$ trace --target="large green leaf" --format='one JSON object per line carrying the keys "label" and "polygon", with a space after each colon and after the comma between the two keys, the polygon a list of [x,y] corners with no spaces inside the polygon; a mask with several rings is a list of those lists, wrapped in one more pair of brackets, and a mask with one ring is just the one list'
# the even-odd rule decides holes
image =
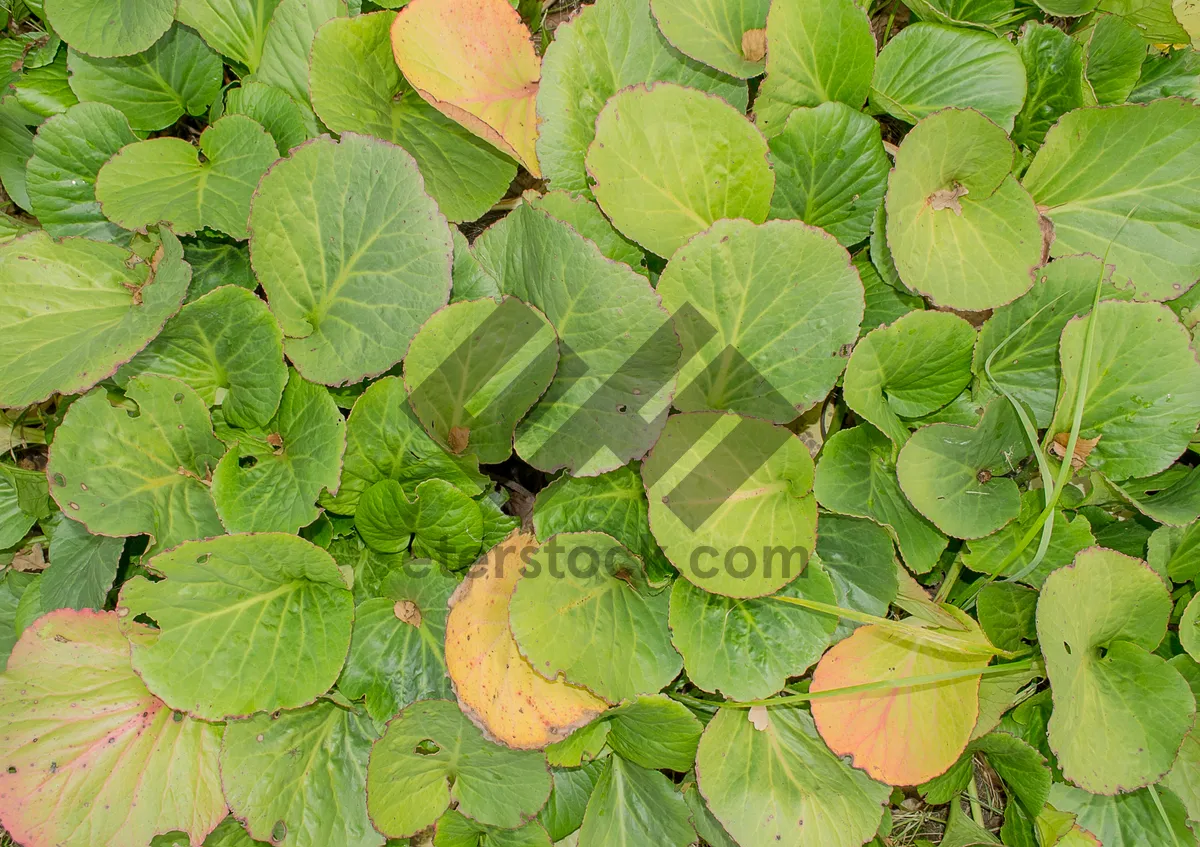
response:
{"label": "large green leaf", "polygon": [[816,503],[812,495],[813,463],[806,445],[789,431],[760,420],[731,414],[699,412],[673,416],[643,467],[651,526],[666,555],[685,578],[702,589],[738,599],[770,595],[799,576],[816,542]]}
{"label": "large green leaf", "polygon": [[81,103],[44,123],[33,141],[33,157],[28,161],[27,186],[33,211],[47,232],[55,236],[85,236],[101,241],[127,241],[130,236],[104,217],[95,194],[96,176],[103,165],[124,146],[137,141],[124,115],[112,107],[99,103]]}
{"label": "large green leaf", "polygon": [[239,240],[248,237],[246,225],[252,196],[261,177],[278,157],[275,142],[260,124],[243,115],[229,115],[215,122],[200,135],[198,148],[178,138],[158,138],[128,145],[101,168],[96,179],[96,195],[107,218],[127,229],[140,230],[163,221],[180,234],[192,234],[203,228],[221,231]]}
{"label": "large green leaf", "polygon": [[[1063,783],[1057,783],[1051,787],[1050,802],[1053,807],[1076,815],[1077,825],[1094,834],[1095,840],[1079,842],[1080,846],[1099,843],[1107,847],[1143,847],[1147,845],[1188,845],[1196,839],[1189,826],[1187,810],[1173,793],[1154,787],[1116,796],[1096,795]],[[1151,795],[1151,791],[1157,792],[1166,818]],[[1065,840],[1061,844],[1070,844]]]}
{"label": "large green leaf", "polygon": [[1025,102],[1015,119],[1012,134],[1013,141],[1035,150],[1043,142],[1047,132],[1059,117],[1072,110],[1083,106],[1083,48],[1077,41],[1055,26],[1031,21],[1025,25],[1017,45],[1026,70],[1027,84]]}
{"label": "large green leaf", "polygon": [[896,540],[905,564],[917,574],[932,570],[949,540],[910,504],[899,487],[892,458],[893,446],[887,437],[872,427],[865,424],[835,433],[825,445],[815,478],[814,492],[822,507],[841,514],[871,519],[888,529]]}
{"label": "large green leaf", "polygon": [[1024,294],[1032,285],[1035,268],[1041,264],[1043,238],[1037,210],[1029,195],[1011,174],[1015,149],[1003,130],[976,111],[947,109],[927,117],[904,138],[897,156],[887,195],[887,240],[900,276],[908,287],[945,306],[961,310],[980,310],[1000,306]]}
{"label": "large green leaf", "polygon": [[870,93],[872,107],[913,125],[945,107],[973,108],[1006,130],[1011,130],[1026,96],[1026,71],[1020,54],[1014,44],[989,33],[955,28],[933,23],[919,23],[906,27],[890,40],[880,53]]}
{"label": "large green leaf", "polygon": [[325,137],[308,143],[272,168],[260,183],[250,214],[250,248],[255,271],[284,333],[284,350],[299,372],[313,382],[342,386],[384,372],[401,359],[420,325],[449,299],[452,242],[446,222],[425,190],[415,161],[401,149],[379,140],[347,133],[339,143]]}
{"label": "large green leaf", "polygon": [[383,582],[380,596],[358,604],[348,660],[338,684],[339,690],[353,700],[364,696],[367,712],[380,725],[418,699],[453,697],[444,662],[444,642],[448,600],[459,582],[439,568],[428,563],[412,562],[389,575]]}
{"label": "large green leaf", "polygon": [[[0,821],[9,834],[24,844],[90,847],[99,844],[147,844],[156,833],[185,829],[192,844],[199,844],[227,813],[217,765],[222,728],[175,713],[149,692],[130,666],[130,646],[118,629],[116,614],[60,610],[42,617],[24,632],[0,681],[0,710],[7,726],[0,747],[6,766],[0,773]],[[131,627],[143,632],[149,629],[134,623]]]}
{"label": "large green leaf", "polygon": [[1129,791],[1155,782],[1169,770],[1195,715],[1195,700],[1185,679],[1162,658],[1151,653],[1163,638],[1172,606],[1166,584],[1143,562],[1110,550],[1095,548],[1079,553],[1073,564],[1047,577],[1037,607],[1037,631],[1054,695],[1054,711],[1049,723],[1049,740],[1066,778],[1089,791],[1107,794]]}
{"label": "large green leaf", "polygon": [[587,169],[594,182],[591,188],[600,206],[620,231],[655,254],[670,256],[689,239],[721,218],[747,218],[760,224],[768,214],[775,179],[767,159],[767,144],[758,131],[735,109],[716,96],[669,83],[659,83],[651,87],[636,87],[618,92],[605,106],[596,120],[596,136],[587,154]]}
{"label": "large green leaf", "polygon": [[652,0],[651,8],[659,29],[675,48],[694,59],[736,77],[748,78],[762,75],[764,68],[765,35],[762,31],[766,25],[770,3],[766,0],[704,0],[700,3],[689,0]]}
{"label": "large green leaf", "polygon": [[219,94],[222,82],[222,64],[220,58],[190,29],[176,25],[147,51],[121,58],[92,58],[72,49],[68,59],[71,87],[80,100],[106,103],[123,112],[134,130],[156,130],[168,127],[182,116],[203,114]]}
{"label": "large green leaf", "polygon": [[101,387],[74,403],[56,432],[47,470],[53,495],[69,518],[83,522],[93,533],[115,536],[150,534],[153,551],[168,549],[184,541],[224,534],[206,481],[225,449],[213,435],[205,404],[195,392],[179,380],[147,374],[129,381],[125,396],[136,404],[137,416],[112,405]]}
{"label": "large green leaf", "polygon": [[855,341],[862,316],[862,286],[847,254],[831,237],[796,221],[774,221],[758,226],[744,220],[718,222],[683,246],[663,271],[657,289],[676,322],[684,350],[675,407],[683,411],[728,410],[786,424],[827,395],[846,364],[841,350]]}
{"label": "large green leaf", "polygon": [[648,844],[670,847],[686,847],[694,842],[695,836],[682,795],[664,774],[643,768],[617,755],[608,758],[589,800],[579,833],[579,843],[591,847],[619,847]]}
{"label": "large green leaf", "polygon": [[336,17],[345,17],[349,13],[347,0],[282,0],[267,27],[262,52],[262,60],[253,80],[277,87],[289,94],[296,102],[308,108],[310,104],[309,59],[315,35],[322,24]]}
{"label": "large green leaf", "polygon": [[617,468],[645,454],[661,432],[674,384],[680,346],[672,322],[646,278],[627,267],[605,258],[594,244],[560,221],[523,204],[480,236],[474,246],[476,257],[504,291],[539,309],[552,324],[560,340],[560,364],[550,387],[517,428],[516,451],[521,458],[543,471],[565,468],[575,475],[592,475]]}
{"label": "large green leaf", "polygon": [[268,24],[280,0],[179,0],[177,17],[180,22],[196,30],[211,47],[253,72],[257,69],[261,58]]}
{"label": "large green leaf", "polygon": [[582,7],[574,18],[558,27],[552,44],[546,49],[536,107],[540,120],[536,155],[551,188],[575,191],[589,190],[584,157],[595,135],[595,121],[605,103],[619,91],[630,86],[662,81],[673,82],[717,95],[742,111],[747,107],[747,85],[690,59],[671,47],[657,27],[651,13],[649,0],[609,0]]}
{"label": "large green leaf", "polygon": [[94,56],[121,56],[143,52],[152,47],[171,26],[175,16],[176,0],[46,0],[43,5],[46,17],[56,33],[78,50]]}
{"label": "large green leaf", "polygon": [[837,759],[822,742],[807,711],[793,707],[775,707],[766,712],[765,725],[753,723],[744,710],[720,709],[701,738],[697,767],[698,784],[714,815],[742,847],[770,847],[784,840],[798,847],[857,847],[873,836],[879,826],[890,789]]}
{"label": "large green leaf", "polygon": [[496,149],[435,109],[405,82],[393,56],[389,33],[395,13],[380,12],[352,18],[334,18],[320,28],[312,45],[310,81],[313,107],[324,122],[336,132],[361,132],[391,141],[406,149],[415,158],[431,194],[447,218],[453,221],[478,219],[503,196],[516,173],[515,163]]}
{"label": "large green leaf", "polygon": [[827,101],[840,101],[856,109],[860,108],[867,97],[875,64],[875,42],[866,12],[852,0],[818,0],[817,2],[772,4],[766,27],[767,48],[766,75],[754,104],[756,122],[769,138],[781,131],[790,114],[797,107],[815,106]]}
{"label": "large green leaf", "polygon": [[[1170,309],[1161,304],[1104,301],[1093,316],[1098,322],[1095,345],[1086,366],[1088,378],[1080,433],[1081,437],[1100,439],[1087,457],[1087,464],[1114,479],[1150,476],[1168,468],[1194,438],[1200,413],[1200,367],[1186,331]],[[1069,432],[1080,388],[1079,379],[1089,318],[1075,318],[1064,327],[1060,344],[1062,379],[1058,405],[1050,428],[1053,433]]]}
{"label": "large green leaf", "polygon": [[535,670],[552,681],[560,676],[612,702],[660,690],[678,674],[683,662],[672,646],[668,622],[669,594],[649,584],[643,562],[609,536],[597,531],[554,535],[526,560],[523,578],[517,583],[510,605],[510,625],[518,646]]}
{"label": "large green leaf", "polygon": [[427,700],[412,704],[391,721],[372,752],[368,769],[368,808],[375,827],[390,837],[404,837],[415,834],[437,820],[453,800],[459,812],[481,824],[513,829],[536,815],[548,798],[552,785],[543,754],[536,752],[509,749],[488,741],[454,704],[444,700]]}
{"label": "large green leaf", "polygon": [[227,725],[222,744],[221,759],[222,787],[233,814],[244,821],[251,837],[286,847],[322,847],[335,844],[350,847],[379,847],[386,840],[371,826],[366,807],[366,773],[368,757],[377,733],[367,716],[324,699],[310,706],[276,715],[263,714],[244,721],[233,721]]}
{"label": "large green leaf", "polygon": [[1054,225],[1055,238],[1049,249],[1053,257],[1089,252],[1115,265],[1114,281],[1121,287],[1131,288],[1139,299],[1167,299],[1176,297],[1200,278],[1200,242],[1195,235],[1200,222],[1200,147],[1192,143],[1200,123],[1200,106],[1180,99],[1168,99],[1144,105],[1131,105],[1100,109],[1081,109],[1064,116],[1047,135],[1022,182]]}
{"label": "large green leaf", "polygon": [[[163,580],[154,583],[139,575],[124,584],[117,611],[132,645],[133,665],[148,686],[174,707],[210,721],[303,706],[331,688],[347,655],[354,609],[351,594],[330,555],[299,537],[277,533],[227,536],[187,543],[151,559],[147,568]],[[146,614],[159,625],[155,630],[138,629],[133,619]],[[192,669],[187,675],[178,673],[180,666]]]}
{"label": "large green leaf", "polygon": [[76,394],[106,378],[147,344],[179,308],[191,277],[178,239],[164,231],[162,244],[149,262],[123,248],[76,237],[57,242],[43,232],[35,232],[0,246],[0,406],[24,406],[49,398],[53,393]]}
{"label": "large green leaf", "polygon": [[42,576],[40,591],[44,608],[102,609],[118,572],[118,566],[124,547],[124,538],[113,538],[89,534],[83,525],[60,514],[54,523],[48,552],[49,564]]}
{"label": "large green leaf", "polygon": [[363,493],[355,514],[355,525],[364,541],[378,552],[394,553],[407,551],[411,540],[414,555],[430,558],[448,567],[457,568],[470,564],[479,556],[484,530],[482,513],[477,503],[461,490],[442,479],[427,480],[416,485],[411,498],[400,483],[392,479],[384,479]]}

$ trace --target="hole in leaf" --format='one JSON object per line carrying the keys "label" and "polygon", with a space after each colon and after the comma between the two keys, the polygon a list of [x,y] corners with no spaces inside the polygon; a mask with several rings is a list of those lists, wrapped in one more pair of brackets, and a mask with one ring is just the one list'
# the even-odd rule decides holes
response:
{"label": "hole in leaf", "polygon": [[431,739],[424,739],[418,743],[414,749],[415,754],[426,756],[433,755],[440,752],[440,746]]}
{"label": "hole in leaf", "polygon": [[286,838],[288,830],[286,823],[282,820],[278,820],[271,830],[270,841],[276,844],[280,843]]}
{"label": "hole in leaf", "polygon": [[1102,660],[1106,658],[1108,651],[1107,647],[1102,646],[1096,647],[1095,653],[1097,658]]}
{"label": "hole in leaf", "polygon": [[255,467],[257,463],[256,457],[252,456],[243,456],[238,459],[239,468],[248,469]]}
{"label": "hole in leaf", "polygon": [[1072,654],[1072,650],[1069,644],[1065,642],[1064,641],[1063,646],[1067,654],[1070,655]]}

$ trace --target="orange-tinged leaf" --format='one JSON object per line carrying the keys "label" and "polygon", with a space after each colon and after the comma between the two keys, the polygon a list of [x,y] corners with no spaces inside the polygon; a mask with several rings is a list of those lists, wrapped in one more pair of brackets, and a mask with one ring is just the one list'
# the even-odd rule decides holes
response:
{"label": "orange-tinged leaf", "polygon": [[[812,711],[818,730],[829,747],[838,755],[851,756],[854,764],[878,780],[894,785],[917,785],[945,772],[956,761],[968,743],[978,713],[980,679],[979,675],[935,683],[836,695],[812,701]],[[870,625],[861,627],[826,653],[814,672],[811,691],[816,692],[885,680],[927,676],[987,666],[989,656],[960,653]],[[983,638],[976,628],[970,636],[954,631],[957,637]]]}
{"label": "orange-tinged leaf", "polygon": [[535,103],[542,63],[534,50],[530,32],[508,0],[413,0],[398,15],[391,30],[394,55],[405,78],[431,105],[524,165],[536,177],[542,176],[535,152],[537,125]]}
{"label": "orange-tinged leaf", "polygon": [[449,601],[450,611],[446,624],[445,659],[462,710],[491,737],[514,748],[539,749],[561,739],[605,710],[607,704],[583,689],[560,680],[550,681],[537,674],[519,652],[509,626],[509,605],[527,554],[538,546],[534,535],[514,532],[475,565]]}

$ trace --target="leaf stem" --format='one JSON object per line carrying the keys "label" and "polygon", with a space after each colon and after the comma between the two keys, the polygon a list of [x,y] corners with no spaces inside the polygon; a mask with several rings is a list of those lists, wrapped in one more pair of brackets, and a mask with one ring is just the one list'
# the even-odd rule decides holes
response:
{"label": "leaf stem", "polygon": [[981,807],[974,764],[972,760],[970,778],[968,783],[967,790],[971,811],[972,818],[979,827],[984,828],[985,824]]}

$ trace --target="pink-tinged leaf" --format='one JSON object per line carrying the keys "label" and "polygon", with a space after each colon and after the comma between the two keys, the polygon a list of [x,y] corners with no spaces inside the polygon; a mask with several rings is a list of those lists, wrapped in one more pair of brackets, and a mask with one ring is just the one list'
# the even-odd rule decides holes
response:
{"label": "pink-tinged leaf", "polygon": [[414,0],[399,13],[392,27],[392,44],[397,63],[408,82],[434,107],[521,163],[536,177],[542,176],[534,148],[537,134],[535,103],[542,63],[534,50],[530,32],[508,0]]}
{"label": "pink-tinged leaf", "polygon": [[130,646],[118,629],[115,613],[62,609],[46,615],[27,628],[11,653],[7,672],[0,677],[0,821],[16,842],[29,847],[145,847],[154,835],[172,831],[187,832],[192,845],[200,845],[228,812],[220,787],[218,763],[222,728],[174,713],[148,691],[130,665]]}
{"label": "pink-tinged leaf", "polygon": [[[852,757],[853,763],[876,779],[892,785],[917,785],[943,773],[958,759],[968,742],[978,714],[980,676],[972,676],[933,683],[834,695],[812,701],[812,713],[821,736],[836,755]],[[928,676],[986,667],[990,658],[984,653],[962,653],[871,625],[862,627],[827,652],[814,671],[811,692],[816,692],[886,680]],[[971,633],[941,629],[935,630],[966,639],[984,640],[976,626]]]}

